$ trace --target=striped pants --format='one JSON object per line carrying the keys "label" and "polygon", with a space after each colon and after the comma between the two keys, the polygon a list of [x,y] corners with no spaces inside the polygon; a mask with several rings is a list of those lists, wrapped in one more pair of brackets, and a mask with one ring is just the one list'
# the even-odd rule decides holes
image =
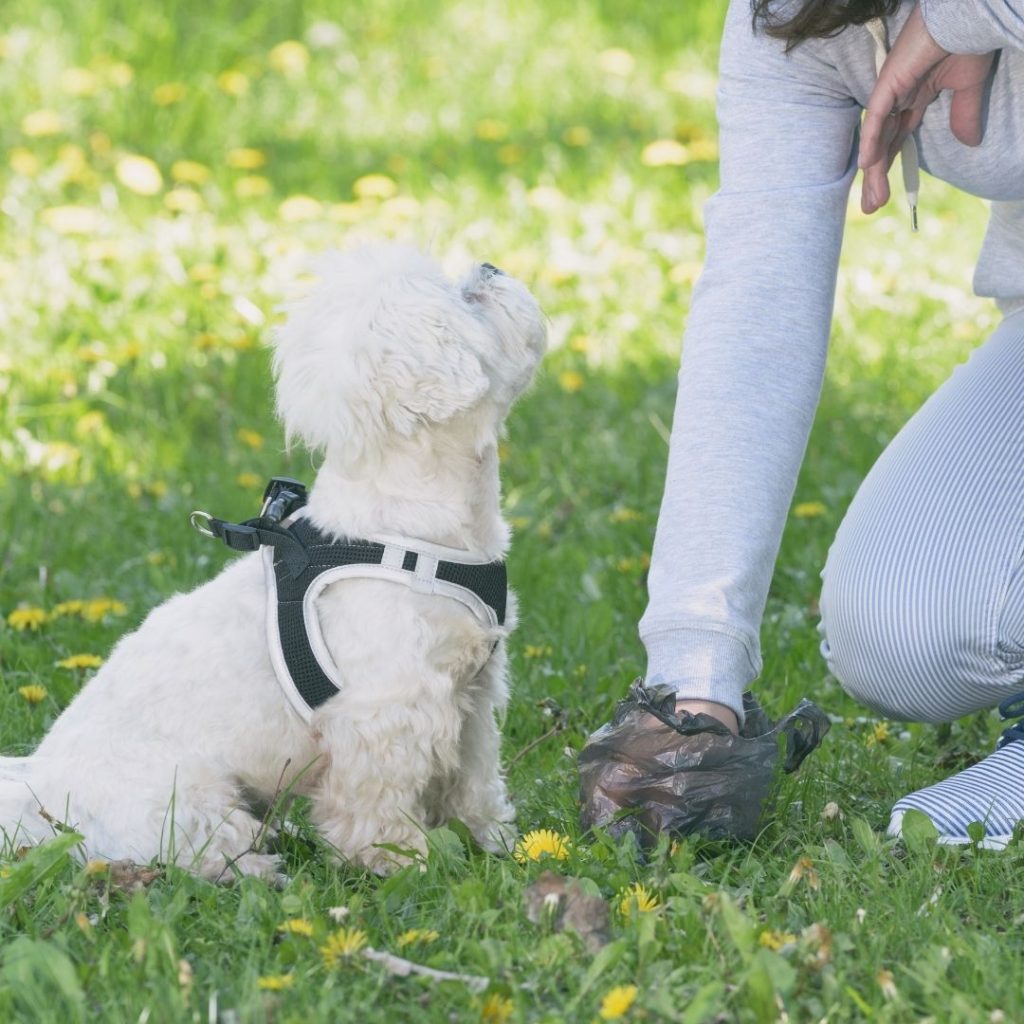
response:
{"label": "striped pants", "polygon": [[1024,310],[1018,310],[934,393],[885,450],[860,487],[838,531],[822,575],[821,614],[822,651],[833,674],[854,698],[892,719],[941,722],[990,707],[1024,687]]}

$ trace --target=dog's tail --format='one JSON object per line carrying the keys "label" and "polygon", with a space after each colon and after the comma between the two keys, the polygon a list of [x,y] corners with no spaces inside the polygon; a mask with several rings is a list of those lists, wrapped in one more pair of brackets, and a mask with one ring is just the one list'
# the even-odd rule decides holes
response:
{"label": "dog's tail", "polygon": [[32,758],[16,758],[0,757],[0,848],[9,843],[16,845],[24,836],[24,825],[36,803],[32,793]]}

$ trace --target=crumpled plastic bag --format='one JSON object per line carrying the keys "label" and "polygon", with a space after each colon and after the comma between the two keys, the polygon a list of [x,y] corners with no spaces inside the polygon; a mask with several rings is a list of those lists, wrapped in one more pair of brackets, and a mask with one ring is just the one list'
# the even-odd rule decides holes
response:
{"label": "crumpled plastic bag", "polygon": [[650,847],[659,833],[689,834],[698,832],[712,838],[750,840],[756,836],[779,769],[791,773],[818,747],[831,726],[823,710],[806,699],[774,725],[750,694],[744,694],[745,722],[738,737],[711,716],[675,712],[677,693],[665,684],[647,687],[639,678],[618,706],[611,722],[592,734],[578,757],[581,785],[581,820],[583,827],[606,826],[614,837],[633,831],[642,846]]}

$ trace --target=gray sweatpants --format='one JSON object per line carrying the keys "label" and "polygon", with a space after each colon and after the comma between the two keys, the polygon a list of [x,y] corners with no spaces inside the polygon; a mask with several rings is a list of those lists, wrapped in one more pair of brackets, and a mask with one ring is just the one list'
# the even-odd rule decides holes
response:
{"label": "gray sweatpants", "polygon": [[1024,313],[1023,309],[1006,318],[990,338],[929,399],[888,446],[861,485],[839,529],[822,575],[821,614],[822,651],[834,675],[854,698],[891,718],[937,722],[989,707],[1024,687]]}

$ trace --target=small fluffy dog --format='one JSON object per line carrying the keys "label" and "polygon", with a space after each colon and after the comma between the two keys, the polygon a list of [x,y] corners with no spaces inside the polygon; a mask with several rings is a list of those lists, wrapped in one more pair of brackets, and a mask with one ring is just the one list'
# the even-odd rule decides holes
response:
{"label": "small fluffy dog", "polygon": [[[260,551],[240,557],[213,580],[154,609],[136,632],[125,637],[28,758],[0,758],[0,826],[14,844],[51,837],[53,820],[64,821],[84,835],[89,856],[178,863],[212,880],[230,878],[236,872],[274,878],[279,860],[257,847],[262,828],[252,800],[271,801],[284,790],[309,796],[317,829],[342,858],[382,873],[404,860],[398,850],[425,852],[424,830],[454,817],[463,821],[482,846],[498,853],[513,841],[513,812],[501,774],[496,714],[507,702],[505,639],[515,622],[511,605],[503,627],[489,627],[463,603],[380,579],[344,579],[333,583],[318,597],[315,614],[342,687],[306,721],[291,708],[268,655],[265,577]],[[460,551],[479,563],[503,559],[510,538],[500,510],[497,444],[509,408],[530,382],[547,342],[538,304],[522,284],[488,264],[477,265],[457,284],[447,279],[431,259],[409,247],[379,245],[321,258],[318,283],[307,298],[295,304],[274,339],[278,413],[289,436],[324,454],[303,515],[332,538],[407,538]]]}

